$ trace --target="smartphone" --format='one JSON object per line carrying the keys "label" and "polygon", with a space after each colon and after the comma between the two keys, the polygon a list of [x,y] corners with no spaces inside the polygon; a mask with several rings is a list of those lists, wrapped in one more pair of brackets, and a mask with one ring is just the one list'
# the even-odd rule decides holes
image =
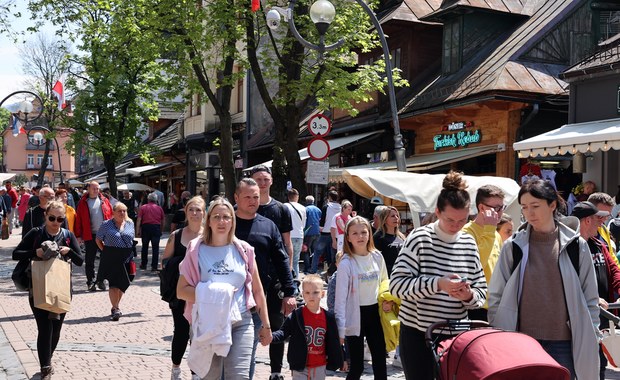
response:
{"label": "smartphone", "polygon": [[468,281],[468,278],[465,276],[460,278],[460,282],[465,283]]}

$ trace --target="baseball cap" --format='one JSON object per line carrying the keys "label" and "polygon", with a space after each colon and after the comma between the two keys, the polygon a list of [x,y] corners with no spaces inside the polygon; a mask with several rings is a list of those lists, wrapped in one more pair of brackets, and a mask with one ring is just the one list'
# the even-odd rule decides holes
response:
{"label": "baseball cap", "polygon": [[583,201],[585,202],[580,202],[576,204],[573,208],[571,215],[576,217],[580,219],[588,217],[594,215],[602,217],[610,216],[610,213],[606,211],[599,211],[594,204],[588,201]]}

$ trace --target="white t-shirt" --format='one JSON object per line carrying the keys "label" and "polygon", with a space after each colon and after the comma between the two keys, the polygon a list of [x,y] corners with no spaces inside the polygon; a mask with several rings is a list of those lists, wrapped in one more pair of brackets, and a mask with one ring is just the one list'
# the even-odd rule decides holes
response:
{"label": "white t-shirt", "polygon": [[352,254],[351,256],[357,268],[359,288],[358,291],[360,306],[364,306],[373,305],[378,303],[378,297],[379,285],[381,273],[381,269],[373,259],[372,255],[368,254],[364,256]]}
{"label": "white t-shirt", "polygon": [[292,225],[293,228],[290,233],[291,238],[304,238],[304,230],[306,223],[306,209],[302,205],[297,202],[288,202],[283,204],[289,209],[291,215]]}
{"label": "white t-shirt", "polygon": [[219,247],[208,246],[204,244],[200,244],[199,255],[198,254],[201,282],[209,282],[207,281],[226,283],[231,285],[236,289],[235,296],[241,314],[247,310],[245,298],[245,283],[246,275],[245,262],[234,245],[230,244],[225,246]]}

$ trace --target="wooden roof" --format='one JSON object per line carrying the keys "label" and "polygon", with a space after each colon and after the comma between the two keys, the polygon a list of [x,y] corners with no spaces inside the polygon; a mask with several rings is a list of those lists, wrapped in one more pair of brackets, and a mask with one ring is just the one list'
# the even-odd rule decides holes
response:
{"label": "wooden roof", "polygon": [[538,42],[556,25],[582,2],[571,0],[538,0],[538,7],[531,17],[509,34],[498,37],[498,43],[489,45],[480,51],[456,73],[446,76],[438,76],[429,81],[429,85],[412,98],[400,112],[405,113],[417,111],[445,103],[492,92],[500,92],[525,93],[547,95],[567,95],[568,84],[557,77],[565,69],[565,65],[538,63],[519,59]]}
{"label": "wooden roof", "polygon": [[528,16],[532,15],[536,8],[536,4],[539,3],[539,0],[443,0],[439,9],[425,17],[430,20],[440,18],[444,15],[452,12],[460,8],[475,8],[489,11]]}
{"label": "wooden roof", "polygon": [[379,16],[381,23],[391,20],[398,20],[414,22],[426,22],[420,19],[435,11],[438,10],[441,4],[442,0],[404,0],[383,14]]}
{"label": "wooden roof", "polygon": [[620,62],[620,40],[617,38],[620,34],[611,39],[612,41],[611,45],[589,56],[580,62],[569,68],[562,73],[560,77],[565,79],[570,78],[585,76],[595,72],[600,72],[618,70],[618,67],[613,67]]}

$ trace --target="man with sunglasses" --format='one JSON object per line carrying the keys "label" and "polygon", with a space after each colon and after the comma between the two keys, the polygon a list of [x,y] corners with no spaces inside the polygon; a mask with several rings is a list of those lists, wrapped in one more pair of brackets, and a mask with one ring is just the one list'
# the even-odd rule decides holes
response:
{"label": "man with sunglasses", "polygon": [[[43,186],[39,192],[39,204],[27,210],[24,219],[22,229],[22,237],[26,235],[32,228],[42,226],[45,222],[45,218],[44,214],[46,210],[48,203],[55,199],[55,194],[53,189],[48,186]],[[67,228],[66,221],[63,221],[62,227]]]}
{"label": "man with sunglasses", "polygon": [[[497,226],[505,209],[504,201],[505,193],[498,187],[494,185],[484,185],[478,189],[475,202],[476,206],[478,212],[474,220],[469,222],[463,227],[463,231],[473,236],[477,244],[481,263],[483,268],[486,280],[488,285],[490,282],[493,270],[498,260],[503,243],[503,239],[497,231]],[[487,321],[487,304],[485,303],[484,308],[469,310],[469,319]]]}
{"label": "man with sunglasses", "polygon": [[79,200],[76,212],[75,233],[79,243],[85,245],[85,270],[87,278],[87,287],[89,291],[95,291],[97,287],[101,290],[106,290],[103,280],[96,284],[95,277],[95,261],[98,248],[95,239],[98,230],[103,222],[112,218],[113,215],[111,203],[105,197],[100,194],[100,187],[97,181],[91,181],[88,186],[88,192]]}

